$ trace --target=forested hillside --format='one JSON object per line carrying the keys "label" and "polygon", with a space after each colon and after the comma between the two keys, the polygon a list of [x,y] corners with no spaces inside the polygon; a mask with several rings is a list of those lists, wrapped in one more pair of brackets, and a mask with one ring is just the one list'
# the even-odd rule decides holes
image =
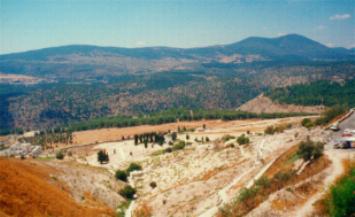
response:
{"label": "forested hillside", "polygon": [[[226,45],[187,49],[162,47],[140,48],[122,48],[79,45],[57,47],[4,55],[0,55],[0,72],[15,78],[20,75],[33,76],[39,81],[32,83],[0,83],[0,131],[7,132],[20,128],[24,130],[39,129],[46,129],[97,118],[117,116],[139,116],[176,108],[212,110],[216,109],[233,110],[265,91],[273,98],[281,102],[311,105],[345,103],[353,105],[352,83],[346,83],[347,80],[352,79],[355,73],[354,53],[346,48],[330,48],[315,41],[299,35],[287,35],[275,38],[250,37],[242,41]],[[336,82],[345,82],[344,87],[336,83],[330,84],[322,82],[307,86],[309,82],[324,80]],[[304,83],[306,86],[293,86]]]}
{"label": "forested hillside", "polygon": [[340,104],[341,105],[346,105],[351,107],[355,107],[355,79],[354,79],[341,83],[336,82],[324,80],[318,81],[313,82],[309,84],[300,84],[284,88],[280,88],[268,91],[266,94],[274,100],[278,102],[290,104],[311,105],[320,105],[331,106]]}

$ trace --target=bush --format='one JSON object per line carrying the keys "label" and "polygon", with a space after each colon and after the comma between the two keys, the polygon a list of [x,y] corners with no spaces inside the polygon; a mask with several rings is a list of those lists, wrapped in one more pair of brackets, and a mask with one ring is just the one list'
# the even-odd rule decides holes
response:
{"label": "bush", "polygon": [[237,138],[237,141],[239,145],[248,144],[250,143],[250,139],[246,136],[244,135],[246,134],[243,134]]}
{"label": "bush", "polygon": [[142,170],[142,168],[139,164],[135,163],[131,163],[127,169],[126,171],[128,175],[129,174],[134,171],[138,171]]}
{"label": "bush", "polygon": [[274,175],[274,180],[281,182],[285,182],[287,181],[294,175],[295,171],[291,170],[290,171],[284,172],[279,172]]}
{"label": "bush", "polygon": [[177,138],[177,133],[175,132],[174,131],[171,135],[172,140],[175,141]]}
{"label": "bush", "polygon": [[186,140],[189,140],[190,138],[189,134],[186,134]]}
{"label": "bush", "polygon": [[265,134],[273,135],[275,132],[275,130],[273,126],[268,126],[264,131]]}
{"label": "bush", "polygon": [[170,147],[167,148],[163,151],[166,153],[170,153],[174,150]]}
{"label": "bush", "polygon": [[61,150],[57,152],[56,155],[56,159],[61,160],[63,160],[65,156],[63,151]]}
{"label": "bush", "polygon": [[155,188],[157,187],[156,181],[155,183],[154,181],[150,183],[150,187],[154,189]]}
{"label": "bush", "polygon": [[310,160],[314,160],[322,156],[324,149],[324,144],[320,142],[314,142],[308,138],[307,140],[302,142],[299,144],[299,148],[297,154],[301,157],[306,161]]}
{"label": "bush", "polygon": [[119,180],[126,182],[127,180],[127,173],[126,171],[118,170],[117,170],[115,174],[116,179]]}
{"label": "bush", "polygon": [[246,188],[241,189],[240,193],[239,194],[237,199],[239,200],[237,201],[243,202],[248,199],[252,197],[256,196],[257,192],[258,194],[259,188],[260,187],[255,186],[250,188],[248,188],[250,189]]}
{"label": "bush", "polygon": [[128,185],[126,186],[122,189],[119,192],[120,195],[127,199],[131,199],[130,200],[134,199],[134,196],[136,192],[136,190],[132,187]]}
{"label": "bush", "polygon": [[235,139],[235,137],[231,135],[227,135],[229,134],[225,135],[222,137],[223,142],[226,142],[232,139]]}
{"label": "bush", "polygon": [[354,207],[355,201],[355,168],[352,168],[347,176],[343,177],[339,181],[336,185],[332,187],[331,192],[331,196],[329,206],[330,216],[335,217],[340,217],[353,216],[355,213],[355,205]]}
{"label": "bush", "polygon": [[325,125],[332,121],[333,119],[342,114],[346,112],[348,107],[344,106],[337,105],[329,109],[323,113],[321,117],[316,120],[315,123],[317,125]]}
{"label": "bush", "polygon": [[255,181],[255,184],[258,186],[265,188],[270,186],[270,181],[266,176],[262,176],[262,177]]}
{"label": "bush", "polygon": [[109,161],[109,157],[107,152],[103,150],[100,150],[97,154],[98,161],[102,164],[104,163],[108,163]]}
{"label": "bush", "polygon": [[290,129],[292,126],[292,124],[281,124],[274,127],[275,126],[269,126],[265,129],[264,133],[267,134],[272,135],[276,133],[281,133],[285,131],[283,130]]}
{"label": "bush", "polygon": [[179,142],[172,147],[172,148],[174,151],[177,150],[181,150],[185,148],[186,144],[184,141],[179,141]]}
{"label": "bush", "polygon": [[308,118],[304,118],[301,123],[302,126],[307,128],[308,129],[312,128],[314,125],[314,123]]}

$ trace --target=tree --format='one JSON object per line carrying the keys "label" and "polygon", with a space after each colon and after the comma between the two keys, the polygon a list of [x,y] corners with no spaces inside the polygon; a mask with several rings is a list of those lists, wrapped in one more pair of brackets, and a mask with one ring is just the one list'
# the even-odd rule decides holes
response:
{"label": "tree", "polygon": [[127,174],[129,174],[134,171],[138,171],[142,170],[142,168],[139,164],[135,163],[131,163],[127,169],[126,172],[127,170]]}
{"label": "tree", "polygon": [[134,195],[136,194],[136,189],[135,189],[132,187],[128,185],[126,186],[122,189],[119,192],[119,194],[125,198],[130,200],[134,199]]}
{"label": "tree", "polygon": [[56,155],[56,159],[63,160],[65,156],[63,151],[61,150],[57,152]]}
{"label": "tree", "polygon": [[171,135],[172,140],[175,141],[177,138],[177,133],[175,132],[174,131]]}
{"label": "tree", "polygon": [[157,187],[156,181],[155,183],[154,181],[150,183],[150,187],[154,189],[155,188]]}
{"label": "tree", "polygon": [[107,152],[103,150],[101,150],[97,153],[98,161],[101,163],[99,164],[108,163],[109,161],[109,156]]}
{"label": "tree", "polygon": [[301,123],[302,126],[307,128],[308,129],[312,128],[314,125],[312,121],[308,118],[304,118]]}
{"label": "tree", "polygon": [[134,144],[137,145],[138,145],[138,135],[134,135]]}
{"label": "tree", "polygon": [[246,136],[244,135],[246,134],[243,134],[237,138],[237,141],[239,145],[249,144],[250,143],[250,139]]}
{"label": "tree", "polygon": [[127,180],[127,175],[126,171],[118,170],[117,170],[115,174],[116,179],[119,180],[126,182]]}
{"label": "tree", "polygon": [[314,142],[308,138],[307,140],[302,142],[299,144],[298,155],[302,157],[305,161],[312,160],[314,160],[322,156],[324,149],[324,144],[320,142]]}
{"label": "tree", "polygon": [[190,138],[189,134],[186,134],[186,140],[189,140]]}

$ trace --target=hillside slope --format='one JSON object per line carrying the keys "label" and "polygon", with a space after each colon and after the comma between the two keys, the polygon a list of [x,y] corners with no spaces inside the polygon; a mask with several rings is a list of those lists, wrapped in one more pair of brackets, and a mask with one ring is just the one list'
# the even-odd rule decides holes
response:
{"label": "hillside slope", "polygon": [[64,217],[68,216],[86,216],[90,217],[107,216],[114,216],[113,211],[107,207],[103,206],[97,206],[94,204],[80,204],[75,201],[62,184],[51,178],[50,174],[56,172],[52,168],[32,162],[10,159],[0,158],[0,193],[0,216],[2,212],[6,216],[34,216],[39,217],[56,216],[60,216]]}
{"label": "hillside slope", "polygon": [[323,106],[305,106],[290,104],[282,104],[275,102],[274,102],[268,97],[262,94],[255,98],[245,103],[238,108],[238,109],[242,111],[246,111],[256,113],[273,113],[277,112],[281,113],[286,112],[296,112],[315,113],[321,113],[326,108]]}

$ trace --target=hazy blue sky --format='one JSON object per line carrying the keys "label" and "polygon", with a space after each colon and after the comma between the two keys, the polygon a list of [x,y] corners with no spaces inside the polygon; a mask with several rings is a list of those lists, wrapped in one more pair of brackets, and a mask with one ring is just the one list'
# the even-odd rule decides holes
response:
{"label": "hazy blue sky", "polygon": [[156,46],[193,47],[229,43],[237,41],[250,36],[259,36],[274,37],[288,33],[296,33],[304,35],[330,46],[355,47],[355,0],[237,0],[233,1],[213,0],[144,0],[138,1],[130,0],[0,0],[0,53],[6,53],[67,44],[87,44],[129,47]]}

